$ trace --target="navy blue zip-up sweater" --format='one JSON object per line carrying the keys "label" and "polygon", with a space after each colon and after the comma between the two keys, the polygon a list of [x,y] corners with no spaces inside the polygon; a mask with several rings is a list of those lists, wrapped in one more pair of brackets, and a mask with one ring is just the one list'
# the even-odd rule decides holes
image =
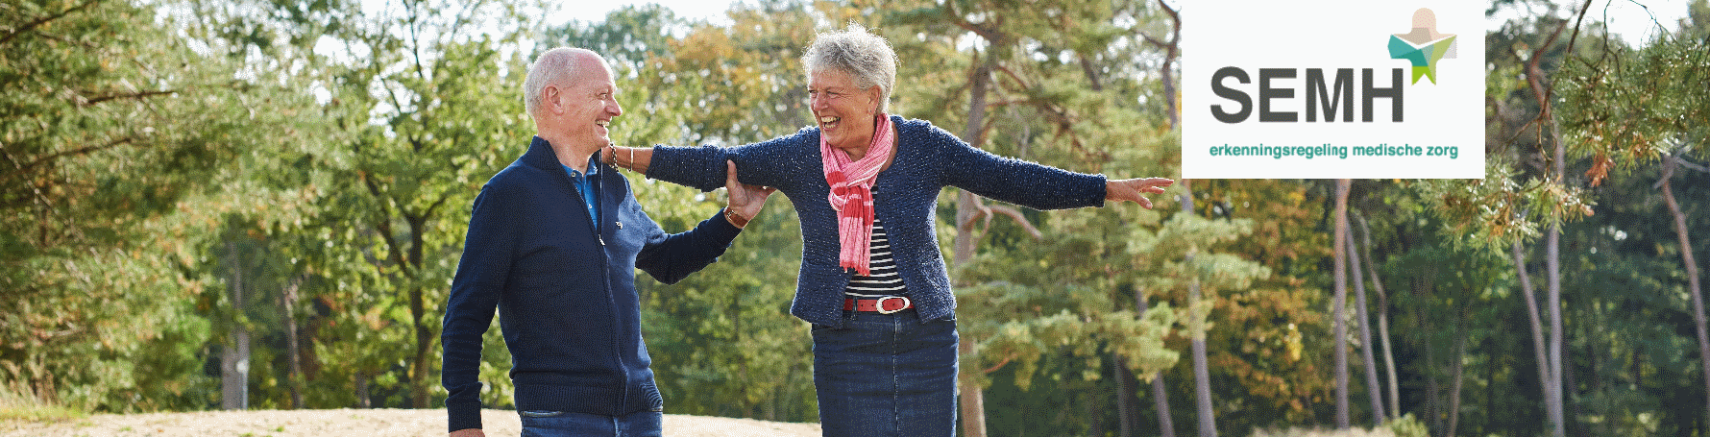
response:
{"label": "navy blue zip-up sweater", "polygon": [[[898,270],[922,322],[953,317],[955,304],[945,265],[935,236],[937,197],[944,186],[956,186],[986,197],[1039,209],[1056,209],[1104,205],[1105,176],[1076,173],[1034,163],[1002,157],[975,148],[929,122],[892,116],[898,135],[894,162],[876,177],[875,217],[883,221]],[[791,309],[792,314],[813,324],[841,327],[844,290],[852,273],[839,267],[839,241],[835,213],[827,200],[830,190],[824,176],[818,127],[807,127],[789,136],[758,143],[733,147],[654,147],[647,176],[708,191],[724,185],[726,159],[736,162],[740,182],[777,188],[788,197],[799,215],[804,245],[797,289]]]}
{"label": "navy blue zip-up sweater", "polygon": [[517,409],[620,415],[643,411],[662,411],[662,400],[653,380],[649,356],[641,336],[638,297],[634,285],[636,267],[665,283],[675,282],[715,261],[740,231],[719,215],[702,221],[693,231],[667,235],[637,204],[624,177],[607,165],[597,173],[598,232],[586,204],[546,141],[536,136],[526,153],[488,181],[474,203],[464,249],[448,300],[442,335],[443,354],[442,383],[449,393],[447,403],[449,431],[481,427],[478,374],[483,337],[497,308],[503,335],[513,358],[511,373]]}

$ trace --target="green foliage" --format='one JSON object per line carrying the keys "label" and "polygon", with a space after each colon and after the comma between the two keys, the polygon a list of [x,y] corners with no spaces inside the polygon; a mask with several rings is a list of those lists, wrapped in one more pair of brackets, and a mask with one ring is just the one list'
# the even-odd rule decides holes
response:
{"label": "green foliage", "polygon": [[1385,423],[1385,427],[1397,437],[1427,437],[1431,435],[1429,431],[1422,422],[1415,417],[1412,413],[1408,413],[1395,420],[1391,420]]}
{"label": "green foliage", "polygon": [[1417,196],[1429,202],[1429,210],[1443,219],[1457,237],[1454,243],[1480,250],[1503,250],[1517,241],[1530,241],[1540,236],[1543,229],[1592,215],[1594,204],[1580,188],[1552,182],[1545,178],[1523,176],[1514,166],[1499,159],[1487,160],[1487,173],[1484,179],[1468,181],[1446,180],[1427,180],[1410,182],[1406,185],[1417,191]]}
{"label": "green foliage", "polygon": [[[1702,84],[1710,82],[1710,42],[1676,38],[1662,40],[1639,50],[1616,50],[1608,56],[1573,62],[1564,67],[1561,94],[1567,104],[1563,105],[1563,124],[1570,134],[1565,138],[1578,156],[1590,156],[1593,162],[1590,174],[1594,187],[1612,170],[1630,169],[1640,164],[1651,162],[1676,149],[1678,144],[1701,143],[1710,136],[1710,129],[1701,121],[1710,119],[1710,93]],[[1710,156],[1709,147],[1692,147],[1698,157]]]}
{"label": "green foliage", "polygon": [[0,181],[0,285],[6,296],[0,303],[0,360],[33,394],[81,410],[118,411],[197,408],[209,402],[208,378],[201,374],[202,345],[210,335],[210,324],[197,316],[193,298],[204,285],[182,274],[196,262],[188,255],[207,234],[185,228],[204,224],[185,211],[224,208],[199,201],[226,179],[226,163],[241,162],[246,151],[284,148],[279,138],[245,135],[253,131],[287,132],[300,128],[296,105],[308,99],[286,91],[293,82],[260,80],[266,68],[245,69],[231,58],[192,49],[191,39],[168,17],[157,17],[156,8],[121,2],[30,1],[0,9],[0,21],[8,30],[0,39],[0,115],[0,142],[7,170]]}

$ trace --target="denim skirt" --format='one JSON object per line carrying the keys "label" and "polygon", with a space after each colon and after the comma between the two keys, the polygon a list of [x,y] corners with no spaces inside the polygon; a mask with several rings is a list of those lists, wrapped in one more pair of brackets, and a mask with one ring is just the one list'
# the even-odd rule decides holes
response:
{"label": "denim skirt", "polygon": [[922,323],[913,308],[892,314],[846,312],[843,328],[813,325],[814,376],[822,431],[825,437],[863,436],[952,437],[956,418],[956,390],[958,358],[958,336],[954,320],[939,320]]}

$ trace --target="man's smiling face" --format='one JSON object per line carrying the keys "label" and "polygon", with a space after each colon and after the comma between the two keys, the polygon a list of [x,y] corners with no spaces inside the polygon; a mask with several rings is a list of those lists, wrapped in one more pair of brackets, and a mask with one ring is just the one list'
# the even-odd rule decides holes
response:
{"label": "man's smiling face", "polygon": [[610,121],[624,112],[615,98],[617,90],[611,73],[604,63],[596,58],[583,60],[581,80],[567,86],[562,94],[567,110],[564,119],[565,139],[573,146],[599,148],[611,143],[609,128]]}

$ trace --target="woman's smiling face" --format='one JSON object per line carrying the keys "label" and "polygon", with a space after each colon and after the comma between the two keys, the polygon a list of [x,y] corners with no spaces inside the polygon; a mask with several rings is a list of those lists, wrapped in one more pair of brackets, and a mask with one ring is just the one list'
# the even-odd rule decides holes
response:
{"label": "woman's smiling face", "polygon": [[852,158],[863,155],[873,136],[879,90],[877,86],[860,89],[848,73],[828,69],[815,72],[809,76],[808,90],[811,110],[825,140],[830,146],[847,151],[857,150],[861,153],[852,153]]}

